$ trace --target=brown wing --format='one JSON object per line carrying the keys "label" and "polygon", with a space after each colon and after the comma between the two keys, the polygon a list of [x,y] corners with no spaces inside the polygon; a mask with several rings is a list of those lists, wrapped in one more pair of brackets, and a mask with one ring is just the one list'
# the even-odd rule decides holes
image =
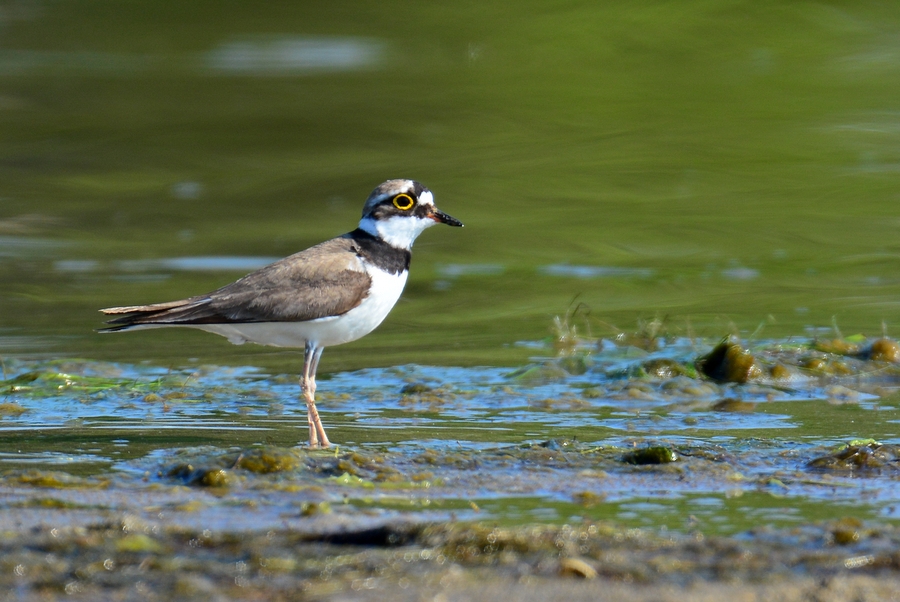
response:
{"label": "brown wing", "polygon": [[115,307],[101,310],[105,314],[119,316],[107,323],[114,325],[109,330],[120,330],[139,325],[213,324],[218,323],[290,321],[305,321],[345,313],[360,304],[367,294],[371,281],[358,259],[353,241],[348,237],[340,237],[320,244],[269,265],[211,293],[178,301],[140,306]]}

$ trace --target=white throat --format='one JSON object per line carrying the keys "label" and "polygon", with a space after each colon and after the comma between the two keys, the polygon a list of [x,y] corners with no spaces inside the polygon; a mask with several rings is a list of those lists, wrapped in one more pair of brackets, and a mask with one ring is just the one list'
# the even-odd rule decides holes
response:
{"label": "white throat", "polygon": [[417,237],[421,232],[437,223],[433,219],[408,216],[396,216],[383,220],[376,220],[370,217],[364,217],[359,224],[359,228],[383,240],[394,247],[409,250]]}

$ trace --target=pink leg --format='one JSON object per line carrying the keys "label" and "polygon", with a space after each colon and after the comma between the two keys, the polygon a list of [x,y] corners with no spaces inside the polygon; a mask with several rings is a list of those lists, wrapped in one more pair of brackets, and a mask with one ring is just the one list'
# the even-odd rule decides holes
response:
{"label": "pink leg", "polygon": [[325,448],[331,446],[317,411],[314,398],[316,387],[315,377],[319,360],[324,349],[308,342],[305,350],[304,367],[300,382],[303,395],[307,404],[309,431],[309,448]]}

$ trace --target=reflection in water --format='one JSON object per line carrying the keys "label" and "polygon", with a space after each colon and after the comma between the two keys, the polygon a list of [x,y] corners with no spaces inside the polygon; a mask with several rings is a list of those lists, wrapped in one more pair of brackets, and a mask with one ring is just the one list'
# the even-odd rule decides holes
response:
{"label": "reflection in water", "polygon": [[735,267],[722,270],[722,274],[725,278],[733,280],[752,280],[759,277],[759,271],[753,268],[739,267]]}
{"label": "reflection in water", "polygon": [[96,271],[100,268],[100,262],[93,260],[60,260],[53,263],[54,270],[59,272],[80,273],[84,273]]}
{"label": "reflection in water", "polygon": [[438,274],[443,277],[452,278],[463,276],[483,276],[498,275],[504,273],[505,267],[500,264],[446,264],[437,266]]}
{"label": "reflection in water", "polygon": [[203,191],[203,186],[200,182],[192,181],[184,181],[173,185],[170,190],[173,197],[187,200],[199,198]]}
{"label": "reflection in water", "polygon": [[649,278],[654,272],[652,269],[644,268],[610,267],[560,264],[542,266],[538,268],[539,273],[546,275],[571,277],[585,279],[609,277],[626,277]]}
{"label": "reflection in water", "polygon": [[53,254],[70,245],[62,241],[45,238],[41,238],[18,236],[0,236],[0,259],[19,258],[28,258],[38,256],[44,256]]}
{"label": "reflection in water", "polygon": [[294,74],[307,72],[344,71],[370,67],[379,63],[384,53],[384,43],[375,40],[347,37],[297,37],[236,41],[227,43],[207,54],[205,64],[211,71],[230,74]]}
{"label": "reflection in water", "polygon": [[[385,51],[385,43],[374,39],[347,37],[312,37],[297,36],[256,39],[228,42],[201,56],[201,62],[205,70],[215,73],[239,75],[288,75],[355,70],[373,67],[382,62]],[[160,71],[173,67],[164,55],[81,51],[67,52],[10,49],[0,51],[0,76],[12,76],[36,73],[43,74],[134,75],[139,72]],[[190,65],[192,61],[185,61],[183,65]]]}
{"label": "reflection in water", "polygon": [[276,257],[209,256],[200,257],[185,257],[165,259],[149,260],[119,261],[115,262],[115,266],[122,271],[143,271],[160,269],[178,271],[250,271],[258,269],[280,259]]}
{"label": "reflection in water", "polygon": [[[138,260],[123,260],[112,262],[113,267],[118,271],[135,272],[162,270],[193,272],[239,271],[253,271],[280,259],[276,257],[213,256],[202,256],[200,257],[184,257],[164,259]],[[53,263],[55,270],[59,272],[78,273],[95,272],[105,268],[102,263],[94,260],[60,260]]]}
{"label": "reflection in water", "polygon": [[56,337],[42,336],[20,336],[0,335],[0,352],[7,354],[20,354],[27,353],[32,356],[34,350],[58,346],[60,340]]}
{"label": "reflection in water", "polygon": [[144,71],[157,64],[158,58],[144,55],[97,52],[66,52],[19,50],[2,50],[0,54],[0,76],[13,76],[33,73],[48,74],[61,74],[118,75],[133,74],[138,71]]}

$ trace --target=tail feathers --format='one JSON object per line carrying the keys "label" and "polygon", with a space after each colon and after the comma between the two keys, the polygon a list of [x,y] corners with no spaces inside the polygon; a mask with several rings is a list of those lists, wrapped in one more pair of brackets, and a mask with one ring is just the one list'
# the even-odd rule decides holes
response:
{"label": "tail feathers", "polygon": [[146,305],[134,306],[126,306],[101,309],[101,312],[108,315],[152,312],[156,312],[181,307],[197,300],[193,298],[189,299],[169,302]]}
{"label": "tail feathers", "polygon": [[100,332],[115,332],[139,326],[188,324],[207,323],[214,317],[208,306],[211,300],[207,297],[199,297],[184,300],[140,306],[126,306],[101,309],[102,313],[116,317],[106,322],[112,326],[100,330]]}

